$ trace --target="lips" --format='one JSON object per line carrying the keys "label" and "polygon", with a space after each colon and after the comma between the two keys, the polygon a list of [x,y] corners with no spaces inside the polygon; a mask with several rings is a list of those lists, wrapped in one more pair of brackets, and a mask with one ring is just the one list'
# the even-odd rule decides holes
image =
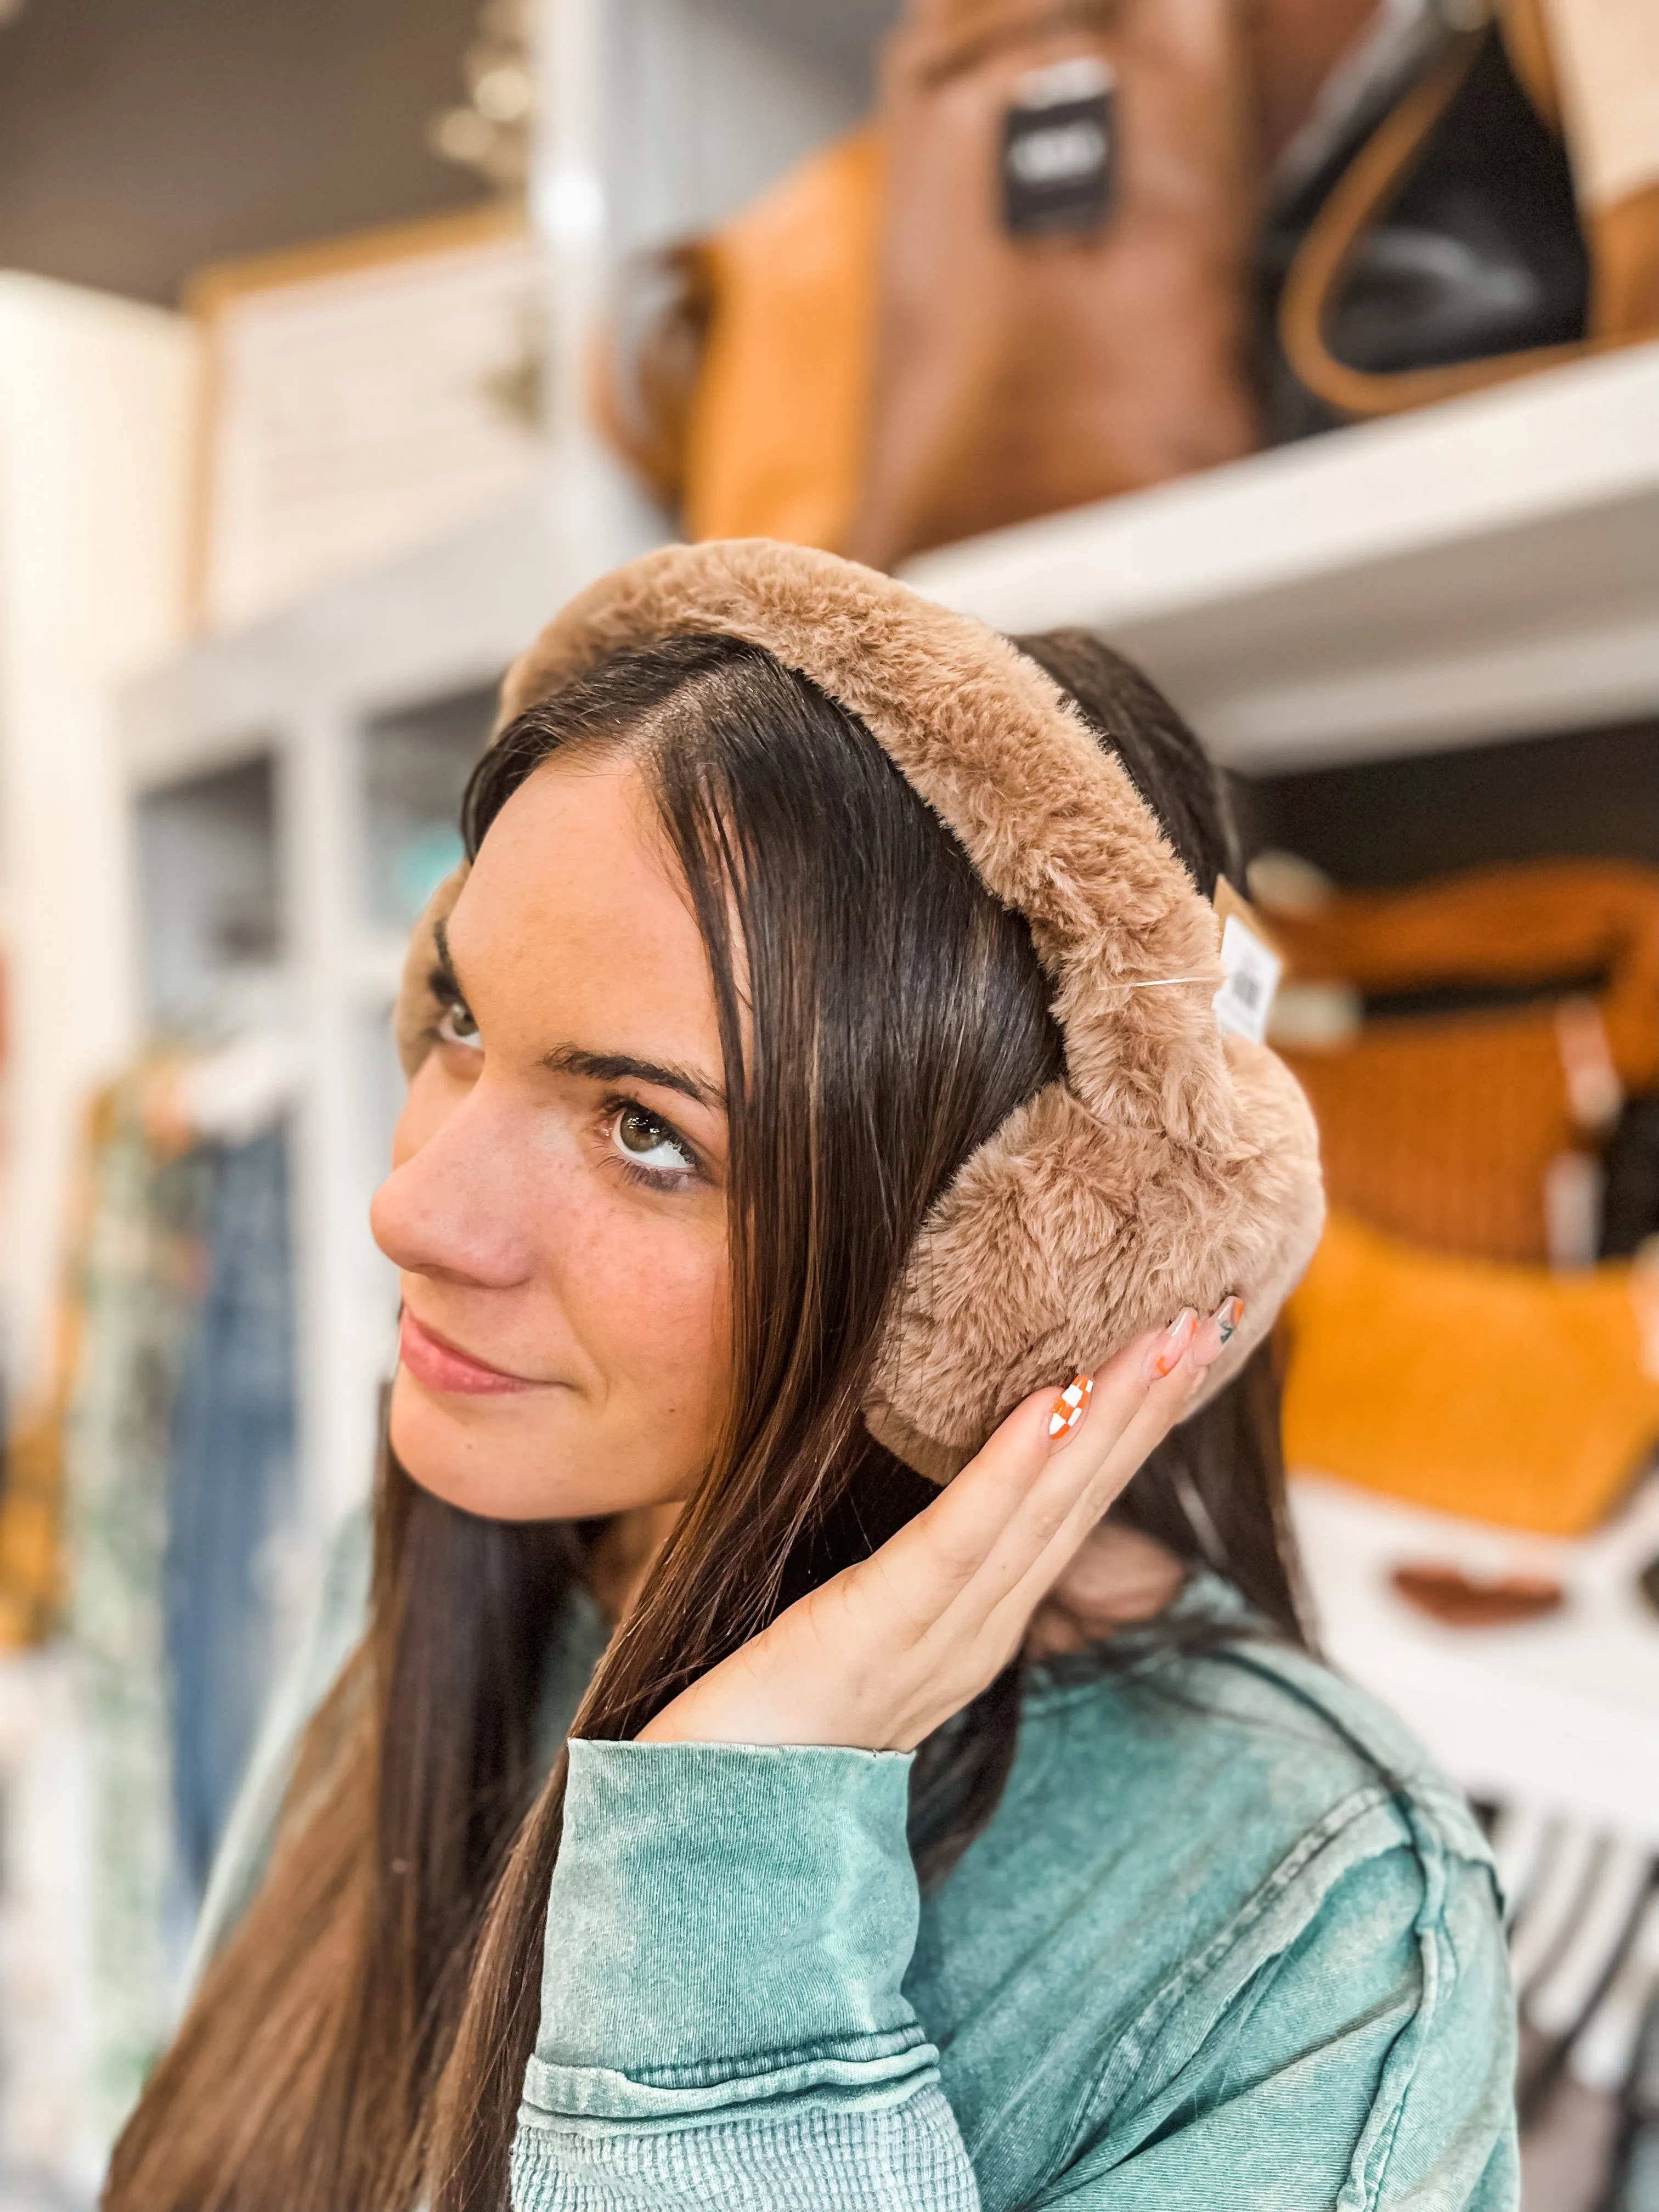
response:
{"label": "lips", "polygon": [[540,1387],[535,1381],[489,1365],[437,1335],[405,1309],[400,1318],[399,1361],[418,1383],[433,1391],[474,1395],[516,1394]]}

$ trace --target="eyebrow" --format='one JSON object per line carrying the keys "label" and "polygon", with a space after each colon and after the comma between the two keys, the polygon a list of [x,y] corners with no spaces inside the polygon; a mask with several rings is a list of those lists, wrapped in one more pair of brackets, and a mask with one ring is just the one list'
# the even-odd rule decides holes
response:
{"label": "eyebrow", "polygon": [[438,957],[438,975],[459,994],[460,988],[450,950],[446,921],[441,918],[434,922],[433,935]]}
{"label": "eyebrow", "polygon": [[[570,1043],[556,1047],[543,1056],[543,1065],[550,1071],[600,1082],[630,1080],[666,1089],[710,1109],[725,1110],[724,1091],[692,1070],[621,1054],[599,1054]],[[465,994],[454,969],[444,921],[440,920],[433,926],[441,979],[465,1000]]]}
{"label": "eyebrow", "polygon": [[554,1073],[572,1074],[598,1081],[631,1080],[665,1088],[711,1109],[724,1109],[724,1093],[693,1071],[619,1054],[595,1054],[574,1045],[561,1045],[544,1055],[543,1064]]}

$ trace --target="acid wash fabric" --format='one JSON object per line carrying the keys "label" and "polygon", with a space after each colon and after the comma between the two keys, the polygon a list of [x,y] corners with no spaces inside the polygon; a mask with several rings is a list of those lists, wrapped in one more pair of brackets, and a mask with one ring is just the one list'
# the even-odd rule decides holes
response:
{"label": "acid wash fabric", "polygon": [[[1229,1587],[1197,1577],[1178,1609],[1220,1614],[1236,1640],[1205,1657],[1167,1654],[1103,1680],[1039,1671],[1024,1700],[1018,1756],[998,1812],[945,1881],[921,1897],[906,1840],[909,1756],[842,1749],[573,1742],[562,1845],[550,1896],[538,2039],[526,2075],[512,2167],[516,2212],[720,2208],[736,2212],[1514,2212],[1520,2191],[1512,2097],[1516,2029],[1490,1856],[1465,1802],[1390,1717],[1318,1664],[1264,1638]],[[316,1635],[269,1725],[211,1887],[198,1951],[210,1955],[258,1881],[298,1729],[364,1625],[368,1547],[362,1522],[346,1530]],[[605,1628],[580,1593],[560,1620],[541,1715],[550,1759],[604,1647]]]}

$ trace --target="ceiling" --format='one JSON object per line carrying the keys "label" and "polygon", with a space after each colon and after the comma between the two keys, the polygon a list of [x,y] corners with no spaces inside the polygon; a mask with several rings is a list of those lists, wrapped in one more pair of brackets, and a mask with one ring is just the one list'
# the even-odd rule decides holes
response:
{"label": "ceiling", "polygon": [[424,150],[427,118],[460,96],[459,59],[476,19],[477,0],[27,0],[0,27],[0,264],[169,305],[200,264],[464,205],[483,196],[482,182]]}
{"label": "ceiling", "polygon": [[[0,264],[165,304],[175,304],[191,272],[205,264],[464,206],[484,197],[482,181],[425,150],[428,118],[461,97],[460,58],[476,27],[479,0],[0,0]],[[636,0],[640,6],[710,8],[784,46],[840,82],[856,103],[868,96],[874,47],[898,0]]]}

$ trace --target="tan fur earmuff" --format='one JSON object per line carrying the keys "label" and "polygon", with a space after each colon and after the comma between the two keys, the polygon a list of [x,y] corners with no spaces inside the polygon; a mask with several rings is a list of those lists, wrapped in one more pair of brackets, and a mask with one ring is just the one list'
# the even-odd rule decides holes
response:
{"label": "tan fur earmuff", "polygon": [[[876,572],[816,550],[759,539],[662,548],[603,578],[568,605],[507,674],[500,726],[611,654],[672,634],[722,633],[759,644],[857,714],[966,851],[989,890],[1027,919],[1064,1039],[1067,1073],[1018,1109],[969,1157],[922,1224],[890,1319],[866,1415],[872,1433],[922,1474],[946,1481],[1023,1395],[1100,1364],[1130,1338],[1189,1305],[1207,1313],[1233,1291],[1245,1299],[1244,1322],[1206,1379],[1206,1397],[1224,1384],[1265,1334],[1313,1253],[1323,1218],[1316,1132],[1300,1087],[1268,1048],[1219,1032],[1211,1003],[1221,982],[1218,922],[1127,776],[1046,672],[999,635]],[[430,1037],[431,927],[459,895],[459,875],[440,889],[411,945],[398,1018],[399,1047],[411,1074]]]}

